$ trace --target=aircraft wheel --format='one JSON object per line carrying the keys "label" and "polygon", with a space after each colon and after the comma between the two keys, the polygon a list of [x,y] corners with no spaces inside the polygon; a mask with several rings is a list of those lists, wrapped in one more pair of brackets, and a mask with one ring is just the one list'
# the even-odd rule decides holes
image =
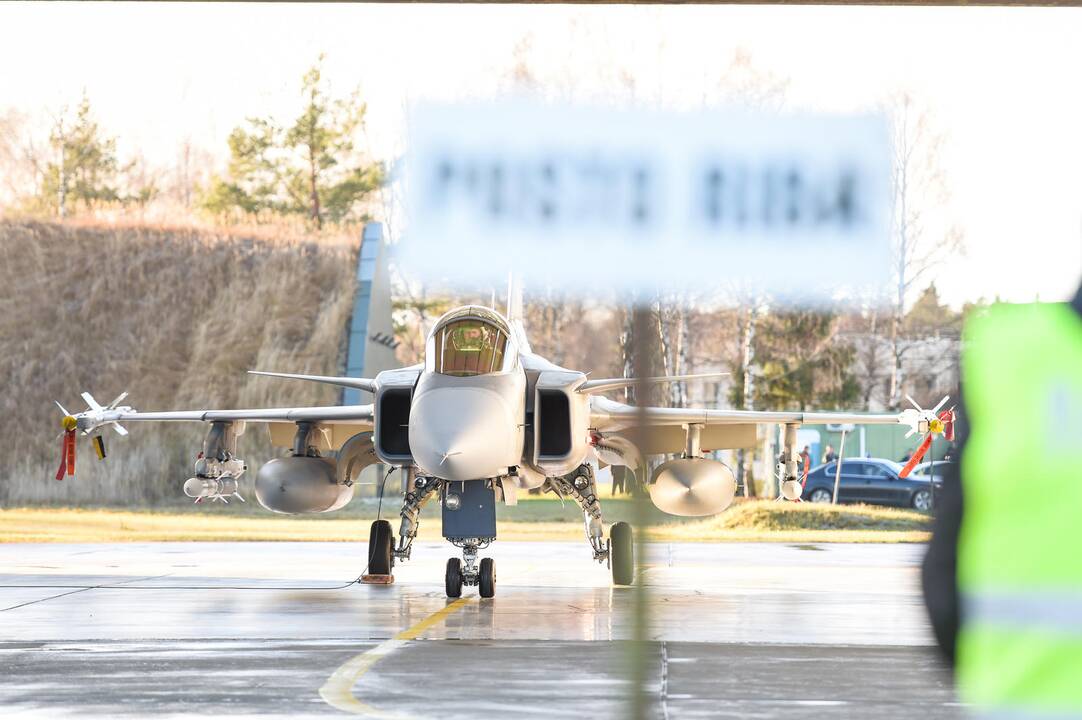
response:
{"label": "aircraft wheel", "polygon": [[479,593],[482,598],[493,598],[495,591],[496,576],[494,566],[494,562],[492,558],[483,558],[480,563],[479,572]]}
{"label": "aircraft wheel", "polygon": [[372,523],[369,541],[368,575],[390,575],[393,567],[393,535],[390,523],[386,520],[377,520]]}
{"label": "aircraft wheel", "polygon": [[613,583],[617,585],[632,585],[634,581],[634,558],[633,535],[631,526],[625,522],[617,522],[611,526],[609,533],[610,537],[609,548]]}
{"label": "aircraft wheel", "polygon": [[446,569],[445,580],[446,595],[450,598],[457,598],[461,597],[462,591],[462,585],[461,560],[458,558],[450,558],[447,563]]}

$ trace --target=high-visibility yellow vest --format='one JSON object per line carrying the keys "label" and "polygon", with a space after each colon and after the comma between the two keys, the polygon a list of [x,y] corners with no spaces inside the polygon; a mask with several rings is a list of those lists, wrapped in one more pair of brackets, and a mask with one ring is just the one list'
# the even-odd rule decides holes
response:
{"label": "high-visibility yellow vest", "polygon": [[969,436],[962,459],[964,506],[958,549],[957,581],[961,599],[956,676],[961,697],[991,717],[1082,717],[1082,318],[1067,305],[1036,304],[1032,305],[996,305],[967,325],[962,363]]}

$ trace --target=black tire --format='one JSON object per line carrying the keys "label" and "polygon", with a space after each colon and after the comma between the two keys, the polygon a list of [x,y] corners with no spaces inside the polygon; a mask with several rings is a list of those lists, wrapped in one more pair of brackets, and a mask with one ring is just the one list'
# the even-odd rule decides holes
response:
{"label": "black tire", "polygon": [[372,523],[369,541],[368,575],[391,575],[393,566],[393,536],[390,523],[386,520],[377,520]]}
{"label": "black tire", "polygon": [[833,493],[823,488],[817,488],[812,490],[808,497],[809,502],[814,503],[831,503],[833,500]]}
{"label": "black tire", "polygon": [[613,583],[617,585],[630,586],[634,581],[634,555],[633,534],[631,526],[625,522],[616,522],[610,529],[609,549]]}
{"label": "black tire", "polygon": [[931,511],[932,507],[932,498],[931,491],[929,490],[920,489],[915,492],[911,499],[911,506],[918,511],[927,512]]}
{"label": "black tire", "polygon": [[492,558],[483,558],[480,563],[479,570],[479,593],[482,598],[492,598],[495,593],[496,574],[495,573],[494,562]]}
{"label": "black tire", "polygon": [[461,561],[459,558],[450,558],[447,563],[445,577],[445,583],[446,595],[450,598],[457,598],[461,597],[462,591],[462,584]]}

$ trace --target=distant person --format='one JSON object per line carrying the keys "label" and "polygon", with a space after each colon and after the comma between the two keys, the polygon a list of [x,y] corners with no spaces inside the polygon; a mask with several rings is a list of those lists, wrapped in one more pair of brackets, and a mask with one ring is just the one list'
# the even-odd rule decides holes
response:
{"label": "distant person", "polygon": [[923,593],[937,641],[954,666],[960,696],[981,718],[1082,718],[1082,635],[1079,631],[1082,614],[1082,532],[1076,504],[1056,488],[1077,487],[1082,478],[1078,457],[1082,447],[1082,286],[1070,304],[996,304],[971,316],[965,326],[961,370],[964,398],[956,405],[955,462],[947,464],[932,537],[922,568]]}
{"label": "distant person", "polygon": [[831,445],[827,445],[825,451],[823,458],[823,462],[826,463],[832,462],[837,460],[837,456],[833,449]]}
{"label": "distant person", "polygon": [[810,447],[806,444],[800,454],[801,460],[803,467],[802,478],[801,482],[803,486],[806,482],[807,477],[811,464]]}
{"label": "distant person", "polygon": [[612,484],[612,495],[625,494],[625,485],[626,475],[628,471],[626,466],[615,465],[611,466]]}

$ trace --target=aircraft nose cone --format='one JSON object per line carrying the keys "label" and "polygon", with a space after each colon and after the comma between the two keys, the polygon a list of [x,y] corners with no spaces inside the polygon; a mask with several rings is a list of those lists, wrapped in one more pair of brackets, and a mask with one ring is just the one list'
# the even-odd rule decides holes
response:
{"label": "aircraft nose cone", "polygon": [[416,462],[426,473],[448,480],[468,480],[492,477],[506,473],[507,467],[518,464],[516,434],[521,431],[507,404],[498,393],[486,389],[473,387],[436,388],[417,397],[410,413],[409,434],[411,451]]}

